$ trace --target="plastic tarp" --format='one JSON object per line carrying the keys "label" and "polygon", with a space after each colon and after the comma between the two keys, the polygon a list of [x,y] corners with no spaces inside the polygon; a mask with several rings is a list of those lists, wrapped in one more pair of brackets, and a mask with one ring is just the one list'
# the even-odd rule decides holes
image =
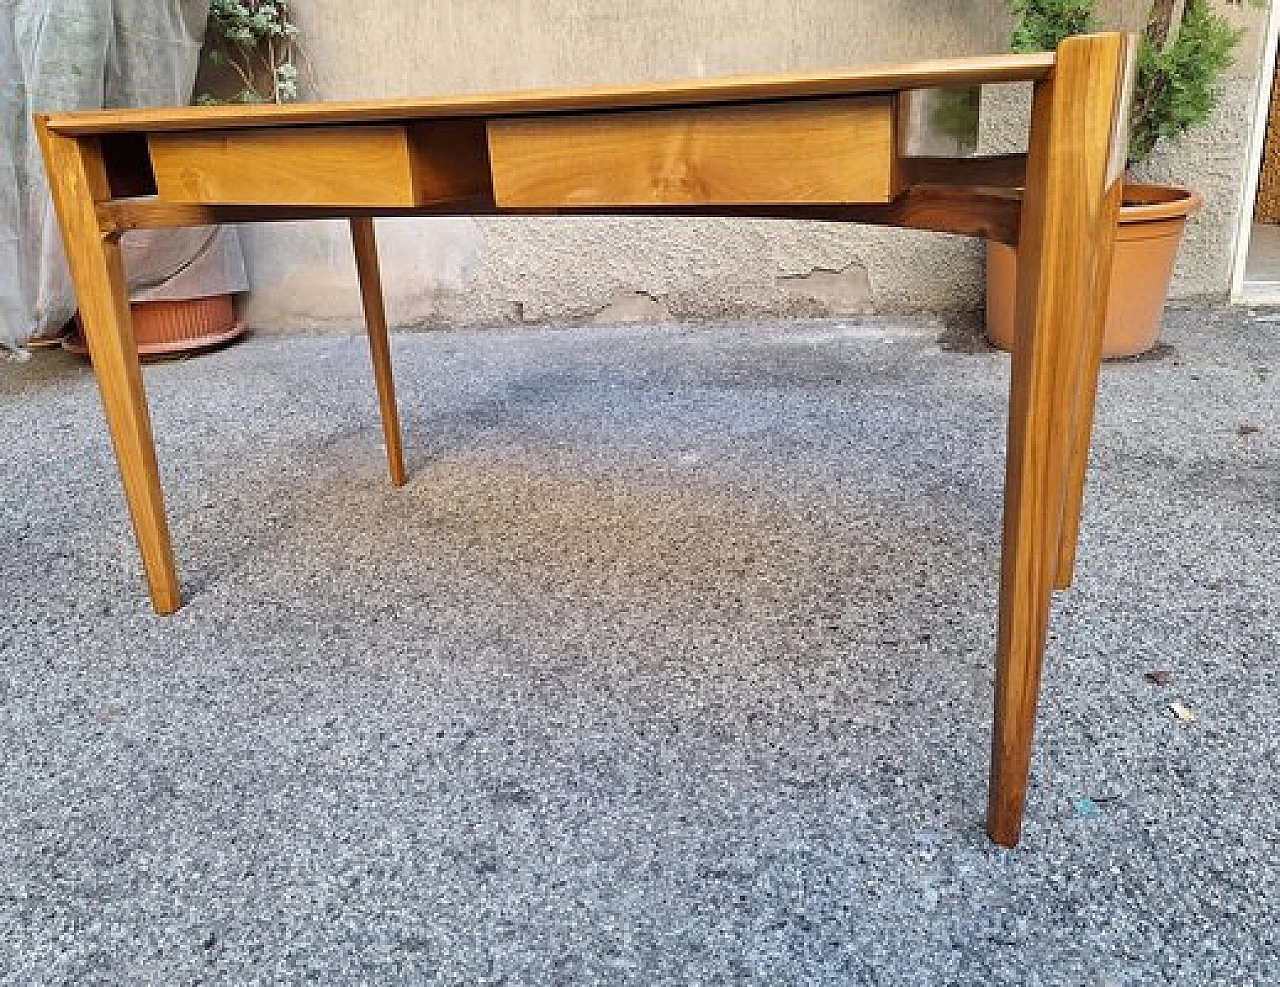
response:
{"label": "plastic tarp", "polygon": [[[210,0],[0,0],[0,347],[16,349],[33,336],[55,333],[75,312],[75,303],[32,120],[31,112],[104,107],[184,105],[190,101]],[[189,298],[247,290],[244,265],[234,227],[131,232],[123,240],[126,272],[134,301]]]}

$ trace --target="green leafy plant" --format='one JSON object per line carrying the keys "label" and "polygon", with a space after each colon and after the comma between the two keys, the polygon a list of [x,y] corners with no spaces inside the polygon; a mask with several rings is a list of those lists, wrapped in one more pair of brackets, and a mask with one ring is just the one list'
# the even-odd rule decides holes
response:
{"label": "green leafy plant", "polygon": [[298,100],[300,93],[299,53],[291,0],[211,0],[206,55],[210,66],[218,73],[231,79],[231,96],[202,93],[197,100],[202,105],[225,103],[283,103]]}
{"label": "green leafy plant", "polygon": [[[1179,14],[1176,0],[1152,0],[1140,45],[1132,115],[1130,122],[1129,165],[1146,159],[1161,139],[1176,139],[1208,119],[1221,97],[1221,80],[1242,37],[1222,16],[1209,9],[1208,0],[1185,0]],[[1011,44],[1016,52],[1051,50],[1067,36],[1098,30],[1094,0],[1008,0],[1016,21]]]}
{"label": "green leafy plant", "polygon": [[976,136],[978,132],[980,107],[980,87],[963,87],[938,90],[935,106],[930,118],[933,127],[939,134],[947,136],[959,142],[965,153],[972,153],[976,145]]}
{"label": "green leafy plant", "polygon": [[1054,50],[1065,37],[1096,31],[1097,24],[1094,8],[1096,0],[1010,0],[1009,5],[1016,19],[1011,42],[1013,50],[1020,53]]}

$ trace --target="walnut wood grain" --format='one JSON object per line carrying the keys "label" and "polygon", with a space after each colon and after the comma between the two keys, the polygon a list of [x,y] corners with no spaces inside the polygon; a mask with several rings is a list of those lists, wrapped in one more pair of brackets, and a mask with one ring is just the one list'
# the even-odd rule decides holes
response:
{"label": "walnut wood grain", "polygon": [[1021,153],[963,158],[945,157],[904,157],[899,161],[904,183],[910,185],[926,184],[933,185],[1010,188],[1019,189],[1025,185],[1026,167],[1026,155]]}
{"label": "walnut wood grain", "polygon": [[629,208],[526,209],[504,210],[485,199],[465,200],[419,208],[384,208],[229,206],[172,203],[150,198],[108,200],[96,208],[101,229],[112,232],[229,223],[249,223],[341,218],[352,216],[456,216],[619,215],[665,217],[731,217],[853,223],[898,227],[979,237],[1016,244],[1022,194],[1014,189],[943,186],[921,186],[907,190],[893,202],[881,205],[757,206],[719,207],[685,206]]}
{"label": "walnut wood grain", "polygon": [[1091,320],[1078,366],[1076,387],[1077,401],[1059,543],[1055,587],[1063,590],[1072,584],[1079,540],[1088,463],[1101,363],[1101,356],[1112,277],[1111,272],[1117,236],[1118,210],[1123,201],[1130,123],[1132,117],[1131,102],[1134,97],[1138,50],[1136,41],[1127,45],[1122,92],[1113,122],[1112,155],[1108,165],[1107,182],[1117,203],[1109,203],[1100,216],[1097,290],[1085,302],[1091,306],[1084,318]]}
{"label": "walnut wood grain", "polygon": [[353,247],[383,426],[391,481],[394,486],[402,486],[406,481],[401,430],[396,399],[387,323],[379,267],[374,222],[371,217],[351,217],[350,222]]}
{"label": "walnut wood grain", "polygon": [[1072,37],[1061,44],[1053,77],[1035,86],[1026,190],[1018,249],[1017,339],[1012,362],[995,699],[987,830],[994,842],[1010,847],[1019,840],[1026,800],[1036,712],[1069,471],[1082,379],[1081,362],[1093,347],[1089,337],[1102,329],[1095,312],[1106,298],[1104,275],[1115,233],[1122,182],[1112,163],[1116,122],[1125,95],[1130,38],[1116,34]]}
{"label": "walnut wood grain", "polygon": [[77,141],[52,134],[38,117],[37,125],[54,203],[63,236],[69,268],[78,296],[80,319],[93,364],[154,608],[161,614],[175,613],[181,603],[150,421],[133,330],[118,234],[99,232],[94,202],[110,196],[110,180],[98,143]]}
{"label": "walnut wood grain", "polygon": [[489,171],[484,123],[477,121],[440,120],[409,124],[335,126],[162,132],[148,135],[147,140],[158,197],[162,201],[190,204],[355,207],[363,206],[406,207],[469,199],[489,194]]}
{"label": "walnut wood grain", "polygon": [[136,110],[83,111],[49,114],[48,127],[63,135],[84,135],[134,131],[153,133],[178,130],[392,121],[430,118],[507,116],[519,114],[781,100],[897,91],[909,89],[1047,80],[1055,66],[1052,52],[968,57],[856,68],[838,71],[757,75],[620,86],[616,85],[408,99],[307,104],[194,107]]}
{"label": "walnut wood grain", "polygon": [[556,208],[669,205],[718,205],[836,203],[884,203],[898,194],[894,102],[892,96],[876,95],[837,99],[706,107],[529,116],[491,120],[488,127],[495,202],[501,208]]}

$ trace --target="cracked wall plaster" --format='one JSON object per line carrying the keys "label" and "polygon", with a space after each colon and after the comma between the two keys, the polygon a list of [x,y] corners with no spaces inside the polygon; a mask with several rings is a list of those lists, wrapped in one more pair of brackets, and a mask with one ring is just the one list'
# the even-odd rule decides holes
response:
{"label": "cracked wall plaster", "polygon": [[[588,322],[634,318],[709,319],[835,314],[973,311],[983,304],[983,252],[979,241],[928,233],[783,221],[598,217],[543,219],[412,219],[378,221],[389,316],[395,325],[417,327]],[[367,0],[361,18],[348,18],[338,0],[314,0],[300,12],[321,99],[388,97],[820,68],[1005,50],[1009,24],[1003,0],[917,0],[888,7],[862,0],[836,6],[824,0],[723,0],[715,4],[656,0],[518,0],[480,7],[467,0]],[[1265,12],[1214,2],[1249,32],[1224,103],[1211,124],[1176,147],[1165,148],[1139,176],[1189,181],[1206,197],[1206,209],[1192,222],[1176,274],[1174,297],[1224,294]],[[267,224],[246,229],[253,294],[242,307],[249,324],[262,329],[357,327],[362,317],[345,223]],[[1025,124],[1025,98],[1012,87],[989,87],[983,93],[982,150],[991,152],[1014,147]],[[1108,22],[1134,27],[1141,22],[1141,2],[1103,3]]]}

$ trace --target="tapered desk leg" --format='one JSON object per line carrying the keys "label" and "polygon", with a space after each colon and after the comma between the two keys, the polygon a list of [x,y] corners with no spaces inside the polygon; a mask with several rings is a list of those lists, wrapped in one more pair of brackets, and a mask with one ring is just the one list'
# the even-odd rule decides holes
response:
{"label": "tapered desk leg", "polygon": [[351,217],[350,222],[359,282],[383,424],[391,480],[394,485],[402,486],[406,481],[401,434],[392,369],[388,331],[380,276],[373,219],[369,217]]}
{"label": "tapered desk leg", "polygon": [[147,405],[136,348],[118,235],[101,233],[94,204],[109,197],[106,172],[96,140],[57,137],[40,127],[54,202],[61,225],[72,279],[78,297],[80,318],[97,379],[154,608],[163,615],[176,611],[181,603]]}
{"label": "tapered desk leg", "polygon": [[1074,389],[1077,396],[1071,436],[1072,443],[1070,452],[1054,582],[1055,589],[1068,589],[1073,582],[1083,509],[1087,470],[1101,361],[1102,336],[1106,317],[1105,295],[1109,284],[1111,265],[1114,250],[1113,241],[1100,246],[1099,270],[1102,281],[1102,294],[1089,318],[1093,326],[1085,341],[1085,351],[1078,367],[1078,386]]}
{"label": "tapered desk leg", "polygon": [[1123,169],[1123,150],[1116,159],[1114,140],[1123,143],[1124,126],[1119,122],[1130,40],[1120,35],[1074,37],[1061,43],[1052,79],[1036,84],[1018,256],[1017,342],[1013,352],[996,672],[996,688],[987,830],[994,842],[1010,847],[1019,840],[1026,798],[1036,710],[1052,592],[1059,570],[1059,555],[1073,456],[1088,455],[1076,442],[1088,436],[1088,420],[1096,378],[1099,293],[1105,300],[1105,274],[1115,233]]}
{"label": "tapered desk leg", "polygon": [[1109,292],[1115,240],[1114,235],[1102,240],[1099,245],[1098,264],[1099,288],[1092,299],[1092,308],[1087,318],[1089,327],[1078,369],[1077,398],[1073,423],[1071,448],[1055,578],[1055,589],[1068,589],[1073,581],[1083,510],[1087,471],[1101,364],[1101,352],[1107,314],[1107,297]]}

